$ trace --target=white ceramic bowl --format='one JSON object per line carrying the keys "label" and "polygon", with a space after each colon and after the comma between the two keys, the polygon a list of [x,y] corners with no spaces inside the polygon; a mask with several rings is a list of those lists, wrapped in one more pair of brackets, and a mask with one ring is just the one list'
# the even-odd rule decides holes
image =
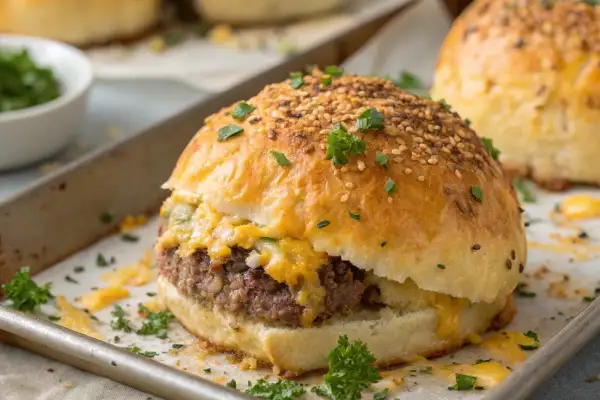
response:
{"label": "white ceramic bowl", "polygon": [[61,84],[62,93],[60,97],[50,102],[22,110],[4,112],[0,113],[0,170],[11,169],[35,162],[54,154],[64,147],[79,133],[85,114],[88,94],[93,80],[93,68],[86,55],[78,49],[62,43],[34,37],[2,34],[0,38],[0,49],[28,49],[30,56],[39,65],[52,68]]}

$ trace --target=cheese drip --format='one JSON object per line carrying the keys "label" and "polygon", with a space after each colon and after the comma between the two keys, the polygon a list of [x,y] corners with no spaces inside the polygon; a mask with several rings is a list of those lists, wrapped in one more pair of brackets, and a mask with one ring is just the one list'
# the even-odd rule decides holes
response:
{"label": "cheese drip", "polygon": [[238,247],[257,250],[248,257],[247,264],[253,267],[262,266],[266,273],[278,282],[287,284],[296,295],[297,303],[304,306],[303,324],[308,327],[323,309],[325,290],[321,285],[318,272],[321,266],[328,263],[327,253],[316,252],[308,240],[285,237],[280,239],[276,228],[265,226],[259,226],[248,220],[218,212],[204,202],[191,203],[187,200],[175,194],[165,202],[160,214],[167,222],[166,228],[157,243],[157,250],[178,247],[177,252],[182,257],[190,256],[199,250],[205,249],[212,260],[223,259],[231,255],[231,247]]}

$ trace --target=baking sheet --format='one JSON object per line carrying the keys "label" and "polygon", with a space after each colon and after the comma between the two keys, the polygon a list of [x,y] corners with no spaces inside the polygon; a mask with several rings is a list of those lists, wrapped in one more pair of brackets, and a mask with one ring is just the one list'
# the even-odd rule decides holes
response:
{"label": "baking sheet", "polygon": [[[525,216],[530,225],[527,229],[530,243],[529,259],[522,281],[528,285],[525,290],[536,293],[534,298],[517,297],[518,314],[506,330],[524,332],[531,330],[537,332],[543,346],[589,304],[583,297],[594,296],[595,287],[600,286],[600,269],[595,265],[600,255],[600,224],[593,219],[576,223],[555,222],[549,217],[561,199],[571,194],[550,194],[538,190],[536,204],[525,204]],[[262,377],[275,375],[271,369],[241,370],[248,366],[248,360],[240,362],[230,356],[208,351],[205,344],[188,333],[176,322],[171,323],[168,339],[164,340],[132,333],[115,332],[110,326],[112,306],[94,314],[98,319],[97,328],[107,342],[123,348],[137,346],[143,351],[153,351],[159,353],[153,360],[222,384],[235,379],[240,389],[244,389],[249,381],[253,382]],[[93,288],[108,286],[102,279],[102,275],[121,267],[137,263],[153,245],[157,229],[157,219],[153,218],[133,233],[141,239],[135,243],[123,241],[119,235],[112,236],[38,274],[34,279],[40,283],[51,282],[55,294],[64,295],[75,304],[78,297],[90,293]],[[384,379],[372,387],[374,391],[394,387],[393,394],[409,400],[444,399],[479,399],[494,391],[457,392],[448,390],[449,381],[439,376],[423,374],[407,377],[407,366],[386,371]],[[141,287],[127,287],[131,293],[130,297],[119,302],[137,328],[142,322],[137,312],[138,304],[152,302],[155,289],[153,282]],[[471,364],[478,359],[498,358],[497,354],[476,345],[470,345],[453,354],[434,360],[433,365],[458,363]],[[98,267],[96,261],[99,253],[109,259],[114,257],[117,262],[109,267]],[[300,381],[309,384],[319,383],[321,375],[312,375]],[[51,304],[42,308],[47,315],[56,315],[57,311]],[[600,197],[600,191],[575,190],[574,193],[588,193]],[[582,231],[586,232],[590,239],[577,239],[575,245],[570,238],[580,237]],[[503,361],[518,373],[521,364]],[[532,364],[526,368],[543,370],[545,366]],[[86,271],[77,273],[77,266],[84,266]],[[549,295],[550,286],[559,294]],[[373,392],[365,392],[365,398],[371,398]],[[174,349],[173,344],[184,345],[181,349]],[[114,344],[116,334],[121,340]],[[570,281],[558,284],[553,282],[565,282],[566,275]],[[570,343],[562,343],[565,348]],[[305,398],[313,398],[312,393]],[[209,367],[210,373],[204,372]]]}

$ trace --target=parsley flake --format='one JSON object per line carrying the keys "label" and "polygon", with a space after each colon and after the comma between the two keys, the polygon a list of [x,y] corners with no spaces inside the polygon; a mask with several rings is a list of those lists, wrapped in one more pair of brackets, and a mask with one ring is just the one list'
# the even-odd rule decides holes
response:
{"label": "parsley flake", "polygon": [[206,368],[202,370],[204,371],[204,372],[208,374],[212,373],[211,372],[211,368]]}
{"label": "parsley flake", "polygon": [[231,114],[232,117],[239,120],[244,120],[249,114],[253,112],[256,108],[249,104],[243,101],[240,101],[236,106]]}
{"label": "parsley flake", "polygon": [[439,103],[446,111],[450,112],[451,108],[451,106],[444,100],[446,99],[441,99],[440,101],[439,99]]}
{"label": "parsley flake", "polygon": [[460,374],[456,374],[456,384],[448,389],[450,390],[454,390],[461,391],[470,390],[474,388],[475,383],[477,379],[476,377],[467,375]]}
{"label": "parsley flake", "polygon": [[352,211],[348,210],[348,214],[351,218],[355,220],[360,221],[360,214],[356,213],[357,214],[350,212]]}
{"label": "parsley flake", "polygon": [[150,358],[153,358],[159,354],[157,352],[149,351],[143,351],[137,346],[133,346],[131,347],[127,347],[126,350],[139,355]]}
{"label": "parsley flake", "polygon": [[156,293],[154,292],[148,292],[145,294],[149,297],[153,297],[156,296]]}
{"label": "parsley flake", "polygon": [[184,347],[184,345],[182,344],[173,344],[172,347],[174,349],[180,349]]}
{"label": "parsley flake", "polygon": [[130,323],[125,317],[125,313],[123,309],[120,305],[115,305],[113,311],[110,312],[113,318],[110,322],[111,329],[118,331],[122,331],[128,333],[132,332],[133,328],[131,327]]}
{"label": "parsley flake", "polygon": [[60,321],[61,317],[59,316],[49,315],[48,318],[49,320],[54,322],[59,321]]}
{"label": "parsley flake", "polygon": [[289,159],[286,157],[284,153],[279,152],[275,151],[270,151],[271,154],[279,165],[282,166],[288,166],[290,163]]}
{"label": "parsley flake", "polygon": [[356,126],[356,130],[361,131],[372,129],[375,130],[379,130],[383,129],[384,123],[384,118],[383,114],[379,113],[375,108],[369,108],[360,115],[357,121]]}
{"label": "parsley flake", "polygon": [[260,241],[261,240],[266,242],[275,243],[279,240],[278,239],[270,237],[260,237]]}
{"label": "parsley flake", "polygon": [[337,346],[328,354],[327,359],[329,366],[328,372],[324,378],[324,384],[314,387],[311,391],[322,397],[330,399],[360,400],[362,391],[381,379],[379,371],[373,364],[376,360],[365,344],[360,341],[355,341],[350,343],[347,336],[343,335],[338,340]]}
{"label": "parsley flake", "polygon": [[497,161],[501,153],[498,149],[494,147],[493,142],[493,140],[485,137],[481,137],[481,140],[487,152],[493,159]]}
{"label": "parsley flake", "polygon": [[292,381],[286,380],[278,380],[277,382],[271,383],[264,379],[260,379],[251,386],[246,392],[251,395],[260,399],[271,400],[291,400],[300,397],[306,393],[306,391],[302,385]]}
{"label": "parsley flake", "polygon": [[583,0],[584,3],[590,6],[595,6],[599,4],[598,1],[599,0]]}
{"label": "parsley flake", "polygon": [[230,138],[238,135],[243,132],[243,128],[233,124],[231,124],[224,127],[223,127],[218,130],[218,141],[224,141]]}
{"label": "parsley flake", "polygon": [[525,331],[524,335],[531,338],[535,340],[539,340],[537,333],[530,330],[526,332]]}
{"label": "parsley flake", "polygon": [[524,333],[523,334],[523,335],[532,339],[535,341],[534,344],[530,345],[525,345],[519,344],[519,347],[523,350],[529,351],[538,349],[540,346],[539,339],[537,333],[532,331],[528,331]]}
{"label": "parsley flake", "polygon": [[470,128],[471,123],[472,123],[470,119],[466,118],[468,119],[465,119],[465,124],[467,128]]}
{"label": "parsley flake", "polygon": [[85,271],[85,267],[83,266],[78,266],[74,267],[74,272],[77,273],[81,273]]}
{"label": "parsley flake", "polygon": [[525,290],[526,286],[528,286],[524,283],[519,283],[515,289],[515,293],[520,297],[522,297],[531,298],[536,296],[536,293],[534,292],[529,291]]}
{"label": "parsley flake", "polygon": [[480,186],[471,186],[471,193],[476,200],[481,203],[482,201],[483,203],[483,192]]}
{"label": "parsley flake", "polygon": [[382,241],[380,245],[381,247],[385,247],[387,245],[387,241]]}
{"label": "parsley flake", "polygon": [[146,319],[143,323],[141,328],[135,332],[139,335],[153,335],[161,339],[167,339],[167,332],[169,324],[174,318],[173,314],[167,311],[163,312],[151,312],[147,307],[142,304],[139,304],[139,311],[145,315]]}
{"label": "parsley flake", "polygon": [[124,233],[121,235],[121,239],[126,242],[135,242],[139,241],[140,238],[138,236],[128,233]]}
{"label": "parsley flake", "polygon": [[27,312],[34,312],[41,304],[46,304],[48,300],[54,297],[50,291],[51,284],[47,283],[42,286],[38,286],[29,276],[29,267],[23,267],[15,275],[11,281],[2,285],[5,297],[13,308]]}
{"label": "parsley flake", "polygon": [[96,265],[99,267],[106,267],[116,262],[116,260],[114,257],[110,257],[110,259],[107,259],[102,253],[98,253],[96,259]]}
{"label": "parsley flake", "polygon": [[66,281],[74,284],[78,284],[80,283],[69,275],[66,275],[65,278]]}
{"label": "parsley flake", "polygon": [[233,379],[231,380],[225,384],[227,385],[225,386],[235,389],[237,389],[237,382]]}
{"label": "parsley flake", "polygon": [[321,77],[321,81],[322,85],[327,86],[331,85],[333,80],[331,75],[326,74]]}
{"label": "parsley flake", "polygon": [[491,362],[491,358],[489,359],[477,359],[474,364],[475,365],[477,365],[483,363]]}
{"label": "parsley flake", "polygon": [[388,194],[391,194],[395,191],[396,187],[396,183],[391,179],[389,177],[384,186],[385,190]]}
{"label": "parsley flake", "polygon": [[403,70],[398,80],[393,80],[394,85],[399,88],[407,90],[412,89],[422,89],[424,86],[420,79],[415,75],[411,73]]}
{"label": "parsley flake", "polygon": [[437,268],[444,270],[446,268],[444,264],[437,264]]}
{"label": "parsley flake", "polygon": [[291,79],[290,86],[294,89],[298,89],[303,86],[305,82],[304,83],[303,74],[300,72],[294,72],[290,73],[290,81]]}
{"label": "parsley flake", "polygon": [[316,225],[316,227],[320,229],[326,227],[330,225],[330,221],[326,220],[321,220],[323,221],[319,221]]}
{"label": "parsley flake", "polygon": [[385,154],[381,152],[377,152],[376,155],[376,163],[381,166],[385,168],[389,167],[388,166],[388,158]]}
{"label": "parsley flake", "polygon": [[107,211],[105,211],[101,213],[100,217],[100,221],[105,224],[109,224],[113,221],[114,217],[114,216],[111,212]]}
{"label": "parsley flake", "polygon": [[589,303],[593,302],[596,298],[597,297],[591,296],[584,296],[583,299],[584,302],[588,302]]}
{"label": "parsley flake", "polygon": [[387,400],[390,392],[391,391],[387,388],[386,387],[383,391],[374,393],[373,398],[373,400]]}
{"label": "parsley flake", "polygon": [[328,134],[327,141],[327,146],[326,159],[331,159],[334,165],[347,164],[349,160],[347,156],[356,156],[365,153],[365,143],[356,136],[348,133],[342,124],[336,124],[333,130]]}
{"label": "parsley flake", "polygon": [[536,203],[536,198],[529,188],[528,188],[524,182],[519,179],[515,177],[513,180],[513,186],[517,192],[519,199],[522,203]]}
{"label": "parsley flake", "polygon": [[330,65],[325,67],[324,72],[329,75],[337,77],[341,77],[344,73],[344,68],[334,65]]}

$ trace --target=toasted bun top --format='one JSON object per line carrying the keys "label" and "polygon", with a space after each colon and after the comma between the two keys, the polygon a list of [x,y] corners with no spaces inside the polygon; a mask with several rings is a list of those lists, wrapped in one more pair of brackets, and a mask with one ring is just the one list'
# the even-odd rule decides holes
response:
{"label": "toasted bun top", "polygon": [[[270,85],[247,102],[255,108],[242,122],[231,117],[235,105],[209,117],[182,154],[166,187],[204,201],[219,211],[237,215],[274,228],[282,235],[308,239],[316,250],[341,257],[358,267],[399,282],[411,277],[421,288],[488,303],[511,292],[519,279],[519,266],[526,262],[525,235],[517,199],[499,164],[491,158],[475,133],[447,105],[411,95],[395,87],[392,82],[380,78],[352,76],[334,77],[330,86],[322,83],[326,78],[317,70],[305,77],[303,86],[293,89],[290,81]],[[335,165],[326,156],[328,135],[340,122],[349,132],[365,141],[366,153],[348,156],[348,165]],[[355,130],[357,118],[371,107],[384,115],[383,129]],[[232,124],[243,128],[243,133],[218,142],[219,129]],[[283,153],[291,163],[285,167],[278,163],[271,151]],[[380,151],[388,156],[387,168],[381,165]],[[481,202],[474,195],[480,188],[483,195]],[[392,180],[396,189],[388,194]]]}

